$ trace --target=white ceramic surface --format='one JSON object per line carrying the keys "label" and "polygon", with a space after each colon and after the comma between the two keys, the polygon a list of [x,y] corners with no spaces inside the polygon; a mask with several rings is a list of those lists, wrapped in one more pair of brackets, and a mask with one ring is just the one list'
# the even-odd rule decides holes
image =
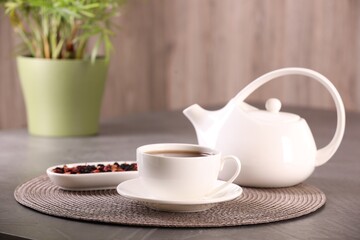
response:
{"label": "white ceramic surface", "polygon": [[[191,144],[167,143],[161,144],[153,144],[142,146],[137,149],[137,158],[139,177],[148,190],[159,198],[164,198],[169,199],[173,198],[186,200],[191,199],[197,199],[205,195],[215,194],[227,185],[233,182],[239,174],[241,167],[240,161],[235,156],[222,156],[220,152],[213,149]],[[155,155],[148,153],[155,151],[186,151],[210,153],[209,155],[196,157],[186,157]],[[225,180],[227,183],[219,187],[214,187],[218,179],[219,173],[225,162],[233,162],[235,167],[233,171]]]}
{"label": "white ceramic surface", "polygon": [[[217,149],[224,154],[232,154],[238,157],[242,164],[242,172],[234,182],[243,186],[262,187],[286,187],[300,183],[309,177],[316,167],[326,163],[337,150],[342,140],[345,128],[345,112],[342,100],[334,85],[324,76],[312,70],[301,68],[284,68],[265,74],[252,82],[242,90],[223,108],[217,111],[206,111],[196,104],[185,109],[184,113],[192,123],[196,131],[199,144]],[[322,84],[330,93],[335,103],[337,111],[337,125],[334,137],[329,144],[318,150],[310,129],[305,120],[295,114],[280,112],[281,102],[276,99],[269,99],[266,104],[266,110],[260,110],[245,103],[244,100],[255,90],[270,80],[287,75],[303,75],[314,79]],[[232,163],[227,163],[219,176],[221,180],[233,174]]]}
{"label": "white ceramic surface", "polygon": [[[51,181],[56,185],[65,190],[69,190],[78,191],[87,190],[110,189],[115,189],[118,185],[120,183],[127,180],[133,179],[138,177],[138,171],[111,172],[101,173],[77,174],[61,174],[52,172],[53,169],[57,167],[63,167],[64,164],[60,165],[54,166],[47,168],[46,172]],[[103,164],[105,165],[114,163],[114,161],[110,162],[95,162],[81,163],[77,163],[65,164],[69,167],[72,167],[86,164],[91,165]],[[135,162],[133,161],[117,161],[118,164],[126,163],[130,164]]]}
{"label": "white ceramic surface", "polygon": [[[197,199],[198,200],[188,200],[166,199],[160,199],[153,195],[149,191],[143,184],[140,179],[134,179],[123,182],[117,188],[117,192],[121,195],[127,198],[138,201],[142,204],[152,209],[161,211],[178,212],[194,212],[203,211],[208,209],[214,206],[219,203],[229,201],[234,199],[240,196],[242,192],[242,188],[240,186],[233,184],[228,185],[225,189],[217,194],[210,197]],[[222,186],[226,182],[218,180],[214,186]]]}

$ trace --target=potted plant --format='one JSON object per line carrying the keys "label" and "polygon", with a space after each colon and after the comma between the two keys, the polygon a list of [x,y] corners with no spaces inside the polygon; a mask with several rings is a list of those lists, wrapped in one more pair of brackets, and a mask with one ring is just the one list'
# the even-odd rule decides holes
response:
{"label": "potted plant", "polygon": [[[97,133],[102,98],[112,44],[110,38],[113,34],[111,20],[125,0],[0,0],[14,30],[20,37],[22,41],[21,55],[17,57],[17,66],[27,111],[28,130],[30,134],[41,136],[71,136],[92,135]],[[99,49],[103,49],[104,56],[98,57]]]}

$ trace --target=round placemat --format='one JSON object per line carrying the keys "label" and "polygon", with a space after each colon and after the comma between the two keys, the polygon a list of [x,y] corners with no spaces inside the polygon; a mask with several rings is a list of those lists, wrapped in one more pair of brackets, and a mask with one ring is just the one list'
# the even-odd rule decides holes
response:
{"label": "round placemat", "polygon": [[178,213],[162,212],[150,209],[135,201],[127,199],[119,195],[115,189],[107,190],[81,191],[65,191],[52,184],[47,176],[45,175],[33,179],[17,187],[14,194],[17,201],[21,204],[40,212],[55,216],[80,220],[127,225],[166,227],[213,227],[234,226],[266,223],[289,219],[305,215],[315,211],[325,204],[326,200],[325,194],[317,188],[311,185],[303,183],[293,187],[285,188],[268,189],[258,188],[243,188],[243,192],[241,196],[234,200],[218,204],[212,208],[205,211],[194,213]]}

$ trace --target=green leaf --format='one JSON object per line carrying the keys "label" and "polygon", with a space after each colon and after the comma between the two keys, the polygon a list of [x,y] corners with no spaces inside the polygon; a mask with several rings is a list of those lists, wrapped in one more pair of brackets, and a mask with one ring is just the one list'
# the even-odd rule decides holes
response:
{"label": "green leaf", "polygon": [[[23,46],[27,47],[26,52],[35,57],[44,57],[44,51],[47,57],[58,58],[69,58],[86,57],[86,48],[89,40],[93,37],[97,37],[94,47],[88,51],[92,60],[96,58],[100,47],[104,45],[105,55],[108,60],[113,47],[110,38],[113,34],[114,25],[110,23],[111,18],[118,14],[120,7],[124,4],[125,0],[0,0],[5,9],[5,13],[9,18],[15,32],[21,37]],[[75,49],[66,49],[70,47]],[[69,41],[72,44],[68,45]]]}
{"label": "green leaf", "polygon": [[96,42],[91,52],[91,62],[95,62],[99,48],[100,48],[101,40],[102,40],[101,37],[99,37]]}
{"label": "green leaf", "polygon": [[52,54],[52,58],[55,59],[59,58],[59,56],[61,52],[62,48],[64,44],[64,39],[60,39],[59,43],[58,44],[54,50],[53,50]]}

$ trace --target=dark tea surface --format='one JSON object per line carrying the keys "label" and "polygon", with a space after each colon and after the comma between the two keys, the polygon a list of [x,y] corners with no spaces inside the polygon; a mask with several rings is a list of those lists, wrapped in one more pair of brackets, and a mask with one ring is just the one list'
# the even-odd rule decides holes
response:
{"label": "dark tea surface", "polygon": [[172,150],[165,150],[167,151],[162,150],[160,151],[149,151],[145,153],[156,156],[173,157],[204,157],[214,155],[213,153],[204,152],[194,151],[190,151]]}

